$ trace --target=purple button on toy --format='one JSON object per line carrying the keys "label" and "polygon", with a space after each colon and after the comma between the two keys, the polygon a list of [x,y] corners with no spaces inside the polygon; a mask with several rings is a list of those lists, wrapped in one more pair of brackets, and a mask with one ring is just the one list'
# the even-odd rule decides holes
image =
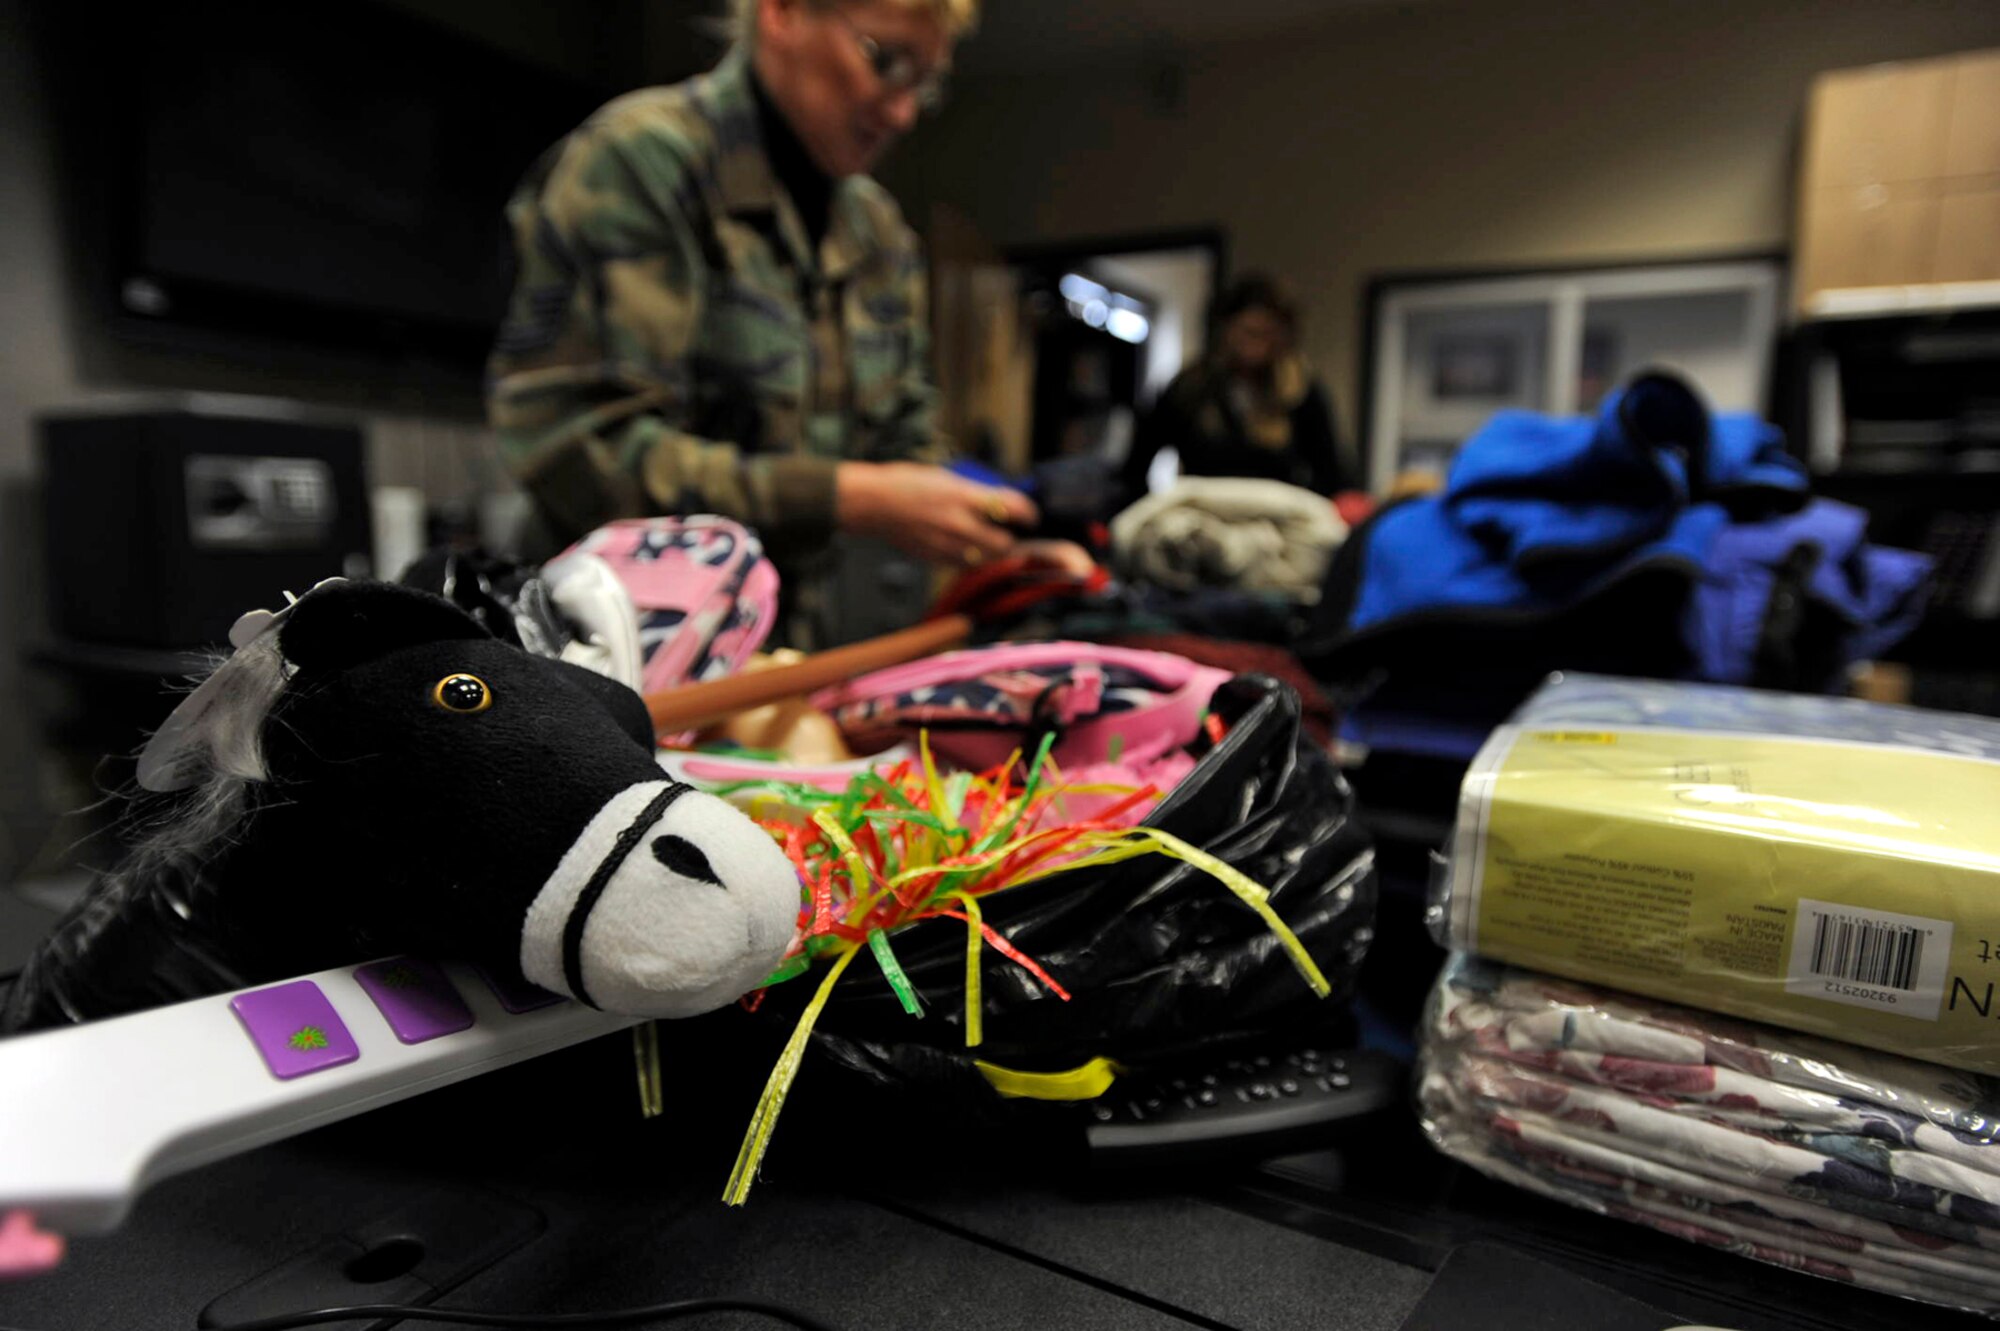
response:
{"label": "purple button on toy", "polygon": [[513,1014],[519,1014],[543,1008],[563,1001],[562,996],[543,989],[523,979],[503,975],[483,965],[475,967],[506,1011]]}
{"label": "purple button on toy", "polygon": [[355,979],[374,1002],[398,1038],[405,1044],[419,1043],[467,1029],[473,1024],[472,1013],[444,973],[434,963],[417,958],[403,957],[370,963],[356,970]]}
{"label": "purple button on toy", "polygon": [[288,1079],[357,1060],[358,1046],[317,984],[302,980],[238,995],[230,1005],[254,1041],[271,1072],[280,1079]]}

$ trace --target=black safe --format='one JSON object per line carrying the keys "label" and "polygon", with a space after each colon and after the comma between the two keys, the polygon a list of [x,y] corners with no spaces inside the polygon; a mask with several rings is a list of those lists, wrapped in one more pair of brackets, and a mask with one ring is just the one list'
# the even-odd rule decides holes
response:
{"label": "black safe", "polygon": [[70,641],[154,648],[196,648],[222,645],[234,620],[248,609],[283,605],[285,592],[301,593],[325,577],[368,573],[371,529],[361,430],[344,425],[168,411],[142,414],[50,416],[37,421],[42,476],[49,622],[53,633]]}

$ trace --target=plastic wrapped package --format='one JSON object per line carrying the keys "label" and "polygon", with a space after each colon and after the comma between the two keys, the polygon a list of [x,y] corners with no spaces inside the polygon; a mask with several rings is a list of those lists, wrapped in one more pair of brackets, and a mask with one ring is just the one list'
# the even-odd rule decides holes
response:
{"label": "plastic wrapped package", "polygon": [[[963,1018],[966,948],[964,927],[944,920],[917,923],[895,935],[895,955],[924,1002],[925,1018],[913,1021],[886,984],[852,981],[837,986],[812,1035],[818,1051],[883,1086],[992,1101],[996,1093],[974,1068],[977,1060],[1025,1071],[1061,1071],[1100,1057],[1137,1068],[1291,1027],[1329,1028],[1341,1021],[1372,932],[1376,895],[1371,843],[1352,817],[1352,795],[1325,754],[1300,738],[1297,695],[1267,676],[1240,676],[1220,686],[1210,706],[1229,726],[1219,744],[1198,743],[1196,766],[1144,819],[1240,869],[1270,890],[1270,902],[1333,984],[1329,1000],[1314,996],[1267,926],[1221,885],[1186,864],[1152,855],[1053,876],[988,898],[984,918],[1063,985],[1072,996],[1064,1002],[1017,965],[988,965],[982,984],[983,1041],[967,1050]],[[771,988],[761,1011],[789,1025],[811,994],[810,984],[788,983]]]}
{"label": "plastic wrapped package", "polygon": [[1430,919],[1440,944],[1509,963],[1978,1071],[2000,1073],[2000,1043],[1992,1036],[2000,962],[2000,721],[1844,700],[1787,696],[1740,688],[1556,675],[1486,742],[1465,778],[1451,854],[1436,880]]}
{"label": "plastic wrapped package", "polygon": [[1486,1174],[1555,1200],[1799,1271],[1984,1314],[2000,1315],[2000,1085],[1990,1079],[1460,956],[1447,963],[1426,1011],[1418,1077],[1424,1129],[1438,1149]]}

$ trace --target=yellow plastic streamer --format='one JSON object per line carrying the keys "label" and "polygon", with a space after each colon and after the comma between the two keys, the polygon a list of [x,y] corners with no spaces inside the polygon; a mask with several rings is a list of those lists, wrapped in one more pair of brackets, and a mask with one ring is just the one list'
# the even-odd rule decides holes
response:
{"label": "yellow plastic streamer", "polygon": [[968,932],[965,983],[965,1040],[967,1048],[976,1048],[983,1041],[983,1008],[981,994],[981,951],[983,940],[981,914],[977,899],[970,893],[959,891],[951,895],[961,903],[967,918]]}
{"label": "yellow plastic streamer", "polygon": [[[1154,828],[1138,827],[1082,834],[1069,842],[1066,853],[1006,885],[1010,888],[1086,867],[1113,863],[1147,854],[1159,854],[1182,861],[1216,879],[1259,915],[1317,997],[1331,994],[1331,985],[1298,938],[1269,905],[1268,891],[1237,869],[1166,832]],[[1035,832],[982,855],[968,856],[952,867],[928,866],[903,871],[888,881],[891,891],[911,882],[938,877],[943,873],[994,867],[1032,842],[1053,834]]]}
{"label": "yellow plastic streamer", "polygon": [[[919,732],[919,745],[922,767],[929,798],[929,807],[933,813],[941,817],[947,806],[944,784],[933,759],[928,736],[928,729]],[[929,839],[935,849],[930,858],[935,859],[948,856],[951,852],[947,838],[932,833]]]}
{"label": "yellow plastic streamer", "polygon": [[910,883],[968,871],[977,871],[997,866],[1017,851],[1036,839],[1048,839],[1050,833],[1036,833],[1022,837],[982,854],[956,857],[951,865],[931,865],[903,870],[888,881],[892,889],[898,889]]}
{"label": "yellow plastic streamer", "polygon": [[958,772],[946,779],[944,790],[946,803],[938,818],[948,826],[959,828],[963,834],[963,811],[968,797],[975,785],[972,773]]}
{"label": "yellow plastic streamer", "polygon": [[1268,891],[1242,872],[1170,834],[1154,828],[1136,827],[1114,832],[1088,835],[1078,840],[1078,845],[1094,842],[1100,849],[1081,861],[1073,860],[1037,871],[1023,877],[1016,885],[1086,865],[1111,863],[1154,852],[1179,860],[1221,881],[1261,918],[1317,996],[1324,998],[1331,994],[1331,985],[1293,931],[1283,921],[1269,904]]}
{"label": "yellow plastic streamer", "polygon": [[[956,898],[968,922],[966,977],[966,1045],[975,1048],[984,1040],[981,976],[983,929],[977,895],[954,885],[1038,845],[1050,847],[1048,858],[1020,876],[990,890],[998,891],[1090,866],[1109,864],[1152,853],[1180,861],[1218,880],[1260,917],[1316,995],[1328,997],[1331,986],[1300,940],[1269,905],[1269,893],[1241,871],[1155,827],[1095,829],[1079,834],[1060,827],[1011,836],[1017,812],[1025,810],[1031,790],[1014,801],[1005,800],[1005,781],[955,783],[950,800],[930,752],[927,734],[920,733],[920,753],[932,811],[962,809],[969,792],[979,792],[988,805],[987,826],[1010,838],[1005,844],[953,858],[951,838],[912,821],[908,860],[932,859],[932,864],[876,877],[845,829],[828,809],[814,810],[811,819],[839,855],[852,889],[846,919],[851,925],[867,918],[887,895],[920,881],[936,881],[934,900]],[[729,1205],[744,1204],[802,1059],[804,1047],[839,978],[860,948],[851,942],[842,947],[801,1016],[762,1093],[723,1196]],[[1123,1069],[1101,1057],[1065,1072],[1025,1072],[978,1060],[974,1064],[999,1094],[1012,1097],[1062,1101],[1089,1099],[1104,1094]],[[948,866],[934,862],[945,857],[959,860]],[[1124,793],[1113,786],[1103,793]]]}
{"label": "yellow plastic streamer", "polygon": [[1078,1067],[1061,1072],[1039,1073],[1010,1069],[982,1060],[975,1060],[975,1066],[999,1094],[1010,1097],[1052,1101],[1070,1101],[1092,1099],[1104,1094],[1123,1070],[1119,1065],[1103,1057],[1097,1057]]}
{"label": "yellow plastic streamer", "polygon": [[872,878],[867,866],[854,842],[830,813],[824,809],[813,812],[812,819],[840,855],[849,877],[852,892],[847,922],[852,924],[863,916],[880,894],[871,890]]}
{"label": "yellow plastic streamer", "polygon": [[632,1033],[642,1117],[649,1119],[659,1117],[664,1111],[664,1100],[661,1063],[656,1024],[653,1020],[646,1020],[633,1027]]}
{"label": "yellow plastic streamer", "polygon": [[732,1206],[743,1206],[768,1146],[777,1118],[799,1067],[808,1038],[839,977],[859,951],[851,948],[834,961],[801,1017],[775,1065],[763,1091],[725,1189],[724,1202]]}

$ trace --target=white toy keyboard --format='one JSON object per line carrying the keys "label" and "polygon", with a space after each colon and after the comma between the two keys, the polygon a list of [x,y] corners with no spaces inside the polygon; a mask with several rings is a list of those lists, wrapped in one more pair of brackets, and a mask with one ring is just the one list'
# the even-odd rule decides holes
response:
{"label": "white toy keyboard", "polygon": [[0,1039],[0,1215],[20,1207],[48,1229],[68,1236],[107,1232],[121,1223],[140,1191],[159,1179],[430,1090],[636,1024],[636,1019],[602,1012],[531,987],[506,985],[469,966],[395,957],[68,1028]]}

